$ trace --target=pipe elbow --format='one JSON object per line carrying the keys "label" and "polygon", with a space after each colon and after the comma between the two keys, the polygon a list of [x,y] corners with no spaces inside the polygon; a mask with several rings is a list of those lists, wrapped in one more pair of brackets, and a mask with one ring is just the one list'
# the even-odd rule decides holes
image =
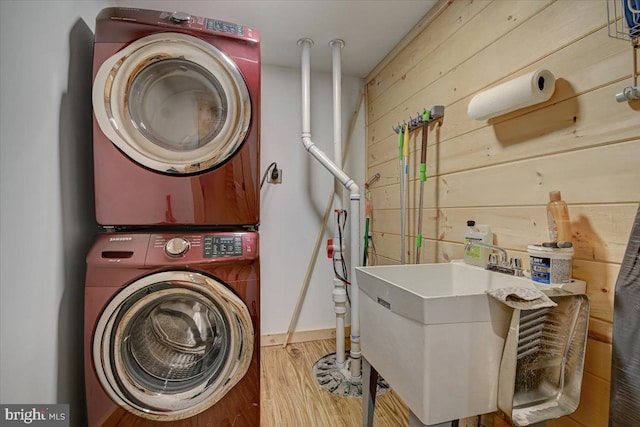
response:
{"label": "pipe elbow", "polygon": [[310,137],[310,135],[304,134],[301,137],[301,141],[304,147],[307,151],[310,151],[313,146],[315,145],[312,141]]}
{"label": "pipe elbow", "polygon": [[353,200],[360,200],[361,197],[359,188],[355,181],[351,181],[350,186],[349,184],[348,188],[350,192],[350,199]]}

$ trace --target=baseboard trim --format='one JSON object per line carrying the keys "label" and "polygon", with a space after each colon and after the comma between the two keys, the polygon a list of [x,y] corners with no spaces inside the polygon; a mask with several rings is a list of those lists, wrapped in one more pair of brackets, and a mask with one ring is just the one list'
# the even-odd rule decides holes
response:
{"label": "baseboard trim", "polygon": [[[322,329],[301,331],[293,332],[289,338],[288,343],[295,343],[331,339],[335,339],[336,335],[336,331],[334,327],[329,329]],[[287,334],[285,333],[278,333],[274,334],[261,335],[260,342],[261,347],[266,347],[278,345],[283,345]],[[346,327],[345,334],[348,340],[350,332],[350,328]]]}

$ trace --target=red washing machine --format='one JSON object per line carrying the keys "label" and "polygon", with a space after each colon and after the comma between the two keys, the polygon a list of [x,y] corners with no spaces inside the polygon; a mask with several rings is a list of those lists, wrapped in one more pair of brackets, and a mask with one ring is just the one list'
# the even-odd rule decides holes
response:
{"label": "red washing machine", "polygon": [[259,426],[260,371],[259,362],[259,279],[258,234],[254,232],[187,233],[180,234],[107,233],[100,235],[88,254],[85,294],[85,373],[88,426],[128,427],[133,426]]}
{"label": "red washing machine", "polygon": [[260,55],[259,32],[250,28],[213,19],[191,16],[187,14],[125,8],[106,8],[96,18],[93,76],[93,135],[96,217],[99,224],[112,227],[190,225],[221,226],[250,226],[259,224],[259,151]]}

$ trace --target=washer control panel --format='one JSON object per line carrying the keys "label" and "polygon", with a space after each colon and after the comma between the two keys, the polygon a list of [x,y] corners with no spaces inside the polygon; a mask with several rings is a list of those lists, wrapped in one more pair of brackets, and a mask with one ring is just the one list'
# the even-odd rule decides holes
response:
{"label": "washer control panel", "polygon": [[203,243],[203,257],[206,258],[231,257],[243,256],[242,235],[205,235]]}
{"label": "washer control panel", "polygon": [[259,236],[257,232],[227,232],[221,231],[202,234],[181,233],[177,232],[148,235],[148,251],[144,265],[153,266],[173,266],[183,264],[187,265],[200,262],[211,263],[223,263],[257,259],[259,255]]}

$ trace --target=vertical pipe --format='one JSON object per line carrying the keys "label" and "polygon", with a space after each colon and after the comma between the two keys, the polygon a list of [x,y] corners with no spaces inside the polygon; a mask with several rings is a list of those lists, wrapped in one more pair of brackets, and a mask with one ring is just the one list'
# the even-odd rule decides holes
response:
{"label": "vertical pipe", "polygon": [[351,337],[350,342],[351,344],[350,355],[351,360],[350,371],[352,378],[361,378],[361,361],[359,307],[359,288],[356,277],[355,270],[360,252],[359,238],[360,228],[360,195],[358,187],[355,184],[349,187],[350,191],[350,205],[351,215],[350,224],[351,228],[350,233],[350,243],[351,251],[350,255],[351,261],[350,275],[351,281]]}
{"label": "vertical pipe", "polygon": [[[332,52],[332,89],[333,111],[333,129],[334,163],[338,169],[343,169],[341,110],[341,50],[344,45],[342,40],[335,39],[329,42]],[[335,277],[333,295],[336,318],[336,364],[341,369],[345,364],[345,325],[347,292],[345,282]],[[333,259],[334,264],[340,265],[344,260],[344,247],[339,230],[340,225],[337,220],[334,236],[334,244],[339,245],[334,248]],[[343,209],[342,189],[338,181],[334,182],[335,187],[334,198],[334,209],[338,220]]]}
{"label": "vertical pipe", "polygon": [[311,130],[310,121],[310,47],[313,46],[313,40],[306,38],[298,40],[298,44],[302,47],[301,73],[302,95],[302,137],[310,137],[310,128]]}
{"label": "vertical pipe", "polygon": [[338,39],[334,39],[329,44],[332,50],[332,63],[333,109],[333,122],[334,154],[334,162],[338,168],[343,169],[342,150],[341,100],[341,50],[344,46],[344,41]]}
{"label": "vertical pipe", "polygon": [[[351,376],[359,378],[361,374],[361,363],[359,320],[359,289],[356,281],[355,270],[359,257],[360,251],[359,239],[360,195],[356,185],[350,187],[351,192],[350,197],[350,253],[351,307],[352,311],[351,328],[351,348],[350,352],[351,362],[350,370]],[[334,108],[333,112],[334,128],[334,142],[335,162],[338,168],[343,168],[342,160],[341,94],[341,50],[344,46],[344,41],[335,38],[329,44],[332,49],[333,102]],[[342,208],[341,195],[339,193],[340,205],[337,209]],[[340,342],[336,345],[343,349],[344,343]]]}
{"label": "vertical pipe", "polygon": [[[345,284],[338,278],[333,278],[334,288],[332,293],[334,304],[334,310],[336,318],[336,366],[340,369],[344,367],[346,359],[345,340],[345,329],[346,307],[346,293]],[[336,225],[338,228],[339,224]]]}

